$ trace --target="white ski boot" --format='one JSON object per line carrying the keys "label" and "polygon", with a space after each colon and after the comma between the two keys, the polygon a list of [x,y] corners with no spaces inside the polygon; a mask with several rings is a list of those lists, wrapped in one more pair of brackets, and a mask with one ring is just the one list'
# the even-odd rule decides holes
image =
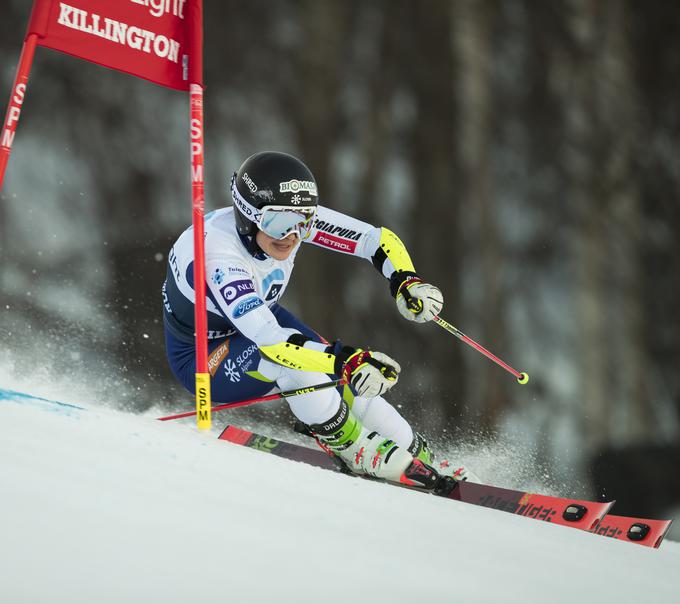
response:
{"label": "white ski boot", "polygon": [[464,481],[482,484],[482,480],[474,473],[465,466],[452,463],[446,459],[434,464],[435,468],[441,476],[449,476],[458,481]]}
{"label": "white ski boot", "polygon": [[407,449],[400,447],[393,441],[374,431],[369,432],[354,415],[343,399],[338,413],[324,424],[317,424],[310,427],[322,446],[338,456],[352,472],[367,475],[394,482],[403,482],[404,472],[415,461]]}
{"label": "white ski boot", "polygon": [[482,480],[465,466],[454,463],[446,459],[436,462],[435,457],[426,440],[418,433],[414,433],[414,439],[408,449],[415,459],[419,460],[435,469],[441,476],[450,477],[457,481],[467,481],[481,484]]}

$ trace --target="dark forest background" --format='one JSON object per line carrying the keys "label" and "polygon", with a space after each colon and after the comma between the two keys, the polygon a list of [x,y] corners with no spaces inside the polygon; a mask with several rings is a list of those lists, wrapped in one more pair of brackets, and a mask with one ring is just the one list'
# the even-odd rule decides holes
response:
{"label": "dark forest background", "polygon": [[[677,467],[680,462],[680,245],[677,234],[680,223],[680,3],[666,1],[602,0],[205,0],[205,36],[207,211],[229,204],[228,178],[246,156],[267,148],[300,155],[316,175],[323,204],[400,233],[423,277],[440,286],[446,297],[442,316],[532,378],[526,387],[435,325],[414,325],[401,319],[384,283],[369,264],[307,246],[283,303],[327,337],[386,351],[402,363],[403,376],[391,399],[424,432],[439,437],[509,438],[538,453],[552,471],[568,481],[571,472],[588,477],[593,493],[619,498],[618,511],[661,516],[680,501]],[[187,96],[39,48],[0,202],[0,343],[5,371],[42,380],[85,382],[104,399],[143,410],[155,404],[174,409],[192,405],[165,366],[159,294],[170,244],[191,221]],[[9,94],[31,5],[28,0],[0,0],[0,91]]]}

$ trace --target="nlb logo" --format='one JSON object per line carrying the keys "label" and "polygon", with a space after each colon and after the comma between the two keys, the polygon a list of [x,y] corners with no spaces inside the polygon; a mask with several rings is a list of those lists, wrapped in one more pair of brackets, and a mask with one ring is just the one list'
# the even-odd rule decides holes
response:
{"label": "nlb logo", "polygon": [[254,285],[251,280],[245,279],[231,282],[220,290],[223,297],[228,304],[233,302],[240,297],[247,294],[252,293],[255,291]]}

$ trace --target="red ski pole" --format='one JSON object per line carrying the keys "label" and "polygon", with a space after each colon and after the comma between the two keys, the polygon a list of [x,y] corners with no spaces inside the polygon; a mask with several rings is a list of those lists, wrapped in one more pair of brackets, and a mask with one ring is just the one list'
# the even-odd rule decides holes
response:
{"label": "red ski pole", "polygon": [[[222,404],[212,407],[211,412],[245,406],[300,395],[345,385],[347,382],[343,379],[333,381],[292,390],[275,393],[261,397],[257,397],[240,401]],[[174,415],[158,418],[159,421],[165,421],[195,416],[198,411],[194,410]]]}
{"label": "red ski pole", "polygon": [[519,372],[497,357],[485,348],[470,338],[455,327],[440,317],[436,315],[433,320],[441,327],[461,340],[478,351],[513,375],[517,379],[518,383],[524,385],[529,381],[529,377],[527,373],[523,372]]}

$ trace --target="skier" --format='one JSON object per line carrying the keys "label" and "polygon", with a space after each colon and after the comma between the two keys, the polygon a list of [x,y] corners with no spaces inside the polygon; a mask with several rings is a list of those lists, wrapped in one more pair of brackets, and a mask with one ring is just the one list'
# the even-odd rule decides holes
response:
{"label": "skier", "polygon": [[[209,363],[213,401],[223,403],[264,395],[276,386],[282,390],[302,388],[344,377],[350,384],[341,391],[331,388],[288,398],[292,413],[311,430],[321,445],[338,455],[352,471],[398,482],[431,486],[433,454],[423,439],[382,395],[397,383],[401,368],[395,360],[381,352],[347,346],[337,341],[331,345],[279,303],[291,276],[295,257],[302,241],[369,260],[387,281],[400,314],[412,322],[430,322],[443,308],[442,291],[419,278],[402,240],[385,227],[378,228],[318,204],[318,186],[308,167],[294,156],[277,152],[262,152],[249,157],[231,177],[231,190],[234,206],[211,212],[205,218],[205,247],[208,319]],[[167,278],[163,288],[165,337],[168,360],[175,377],[193,394],[195,367],[193,264],[193,227],[181,234],[169,255]],[[459,467],[454,478],[465,479],[467,470]]]}

